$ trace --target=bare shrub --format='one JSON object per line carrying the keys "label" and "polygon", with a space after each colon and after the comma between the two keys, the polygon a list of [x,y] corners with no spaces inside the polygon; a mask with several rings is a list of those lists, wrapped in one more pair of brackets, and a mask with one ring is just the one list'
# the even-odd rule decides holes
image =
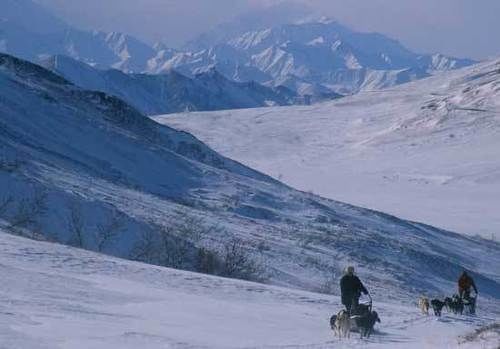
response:
{"label": "bare shrub", "polygon": [[207,248],[202,247],[198,249],[197,259],[195,267],[197,272],[214,275],[218,274],[221,269],[221,265],[222,265],[220,257],[216,251],[211,250]]}
{"label": "bare shrub", "polygon": [[131,259],[139,261],[150,264],[158,264],[158,234],[151,230],[147,230],[142,232],[135,244],[132,250],[130,255]]}
{"label": "bare shrub", "polygon": [[166,227],[161,227],[158,232],[159,234],[160,250],[158,254],[160,264],[166,266],[176,268],[184,268],[188,266],[188,255],[193,246],[187,239],[176,237],[174,226],[170,226]]}
{"label": "bare shrub", "polygon": [[207,226],[203,219],[186,214],[174,218],[166,226],[151,225],[151,229],[141,234],[133,248],[131,254],[132,259],[144,262],[163,266],[196,271],[203,273],[235,278],[259,281],[265,280],[264,268],[247,250],[243,241],[239,239],[231,239],[227,241],[219,248],[203,246],[203,240],[213,232],[222,229],[216,225]]}
{"label": "bare shrub", "polygon": [[258,263],[246,249],[243,240],[236,238],[234,238],[224,243],[221,256],[222,260],[222,270],[221,275],[227,277],[259,281],[265,280],[264,271],[260,263]]}
{"label": "bare shrub", "polygon": [[9,230],[17,234],[23,234],[23,230],[30,228],[34,229],[32,235],[33,239],[37,234],[39,219],[45,215],[47,210],[47,195],[46,191],[39,189],[35,189],[31,195],[20,200],[16,206],[15,210],[8,227]]}
{"label": "bare shrub", "polygon": [[86,248],[85,233],[85,224],[83,218],[82,209],[80,203],[76,201],[72,201],[68,206],[69,212],[69,217],[67,222],[67,226],[70,237],[69,244],[76,247],[82,248]]}
{"label": "bare shrub", "polygon": [[100,252],[112,245],[116,240],[120,232],[125,226],[125,215],[117,210],[113,210],[111,218],[103,223],[97,225],[96,242],[97,250]]}
{"label": "bare shrub", "polygon": [[161,226],[153,225],[150,231],[143,232],[133,247],[131,255],[132,259],[158,265],[182,269],[193,269],[196,251],[195,245],[190,241],[186,239],[178,237],[176,234],[175,226]]}
{"label": "bare shrub", "polygon": [[173,219],[172,220],[169,225],[173,230],[177,236],[183,239],[188,240],[196,244],[208,236],[215,231],[220,230],[220,228],[216,225],[207,225],[204,219],[188,213],[189,212],[182,211],[177,218]]}

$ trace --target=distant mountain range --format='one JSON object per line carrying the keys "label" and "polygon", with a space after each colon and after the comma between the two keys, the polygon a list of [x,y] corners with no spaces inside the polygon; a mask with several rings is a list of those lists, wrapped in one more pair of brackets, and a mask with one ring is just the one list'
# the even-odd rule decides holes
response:
{"label": "distant mountain range", "polygon": [[37,61],[48,56],[56,54],[64,54],[100,68],[114,68],[129,72],[142,71],[146,68],[144,62],[156,55],[156,50],[148,45],[130,36],[119,33],[107,33],[95,31],[84,31],[76,29],[57,18],[41,6],[30,0],[3,0],[0,15],[0,51],[32,61]]}
{"label": "distant mountain range", "polygon": [[[455,58],[442,55],[421,55],[410,51],[398,42],[380,34],[355,32],[330,19],[309,20],[292,24],[282,24],[277,18],[276,25],[271,25],[271,18],[263,18],[258,24],[267,28],[259,29],[242,20],[241,25],[224,25],[190,42],[185,50],[170,49],[161,43],[151,46],[125,34],[78,30],[68,25],[51,14],[42,7],[29,0],[5,0],[0,17],[0,51],[33,61],[46,60],[49,56],[63,54],[99,69],[113,68],[128,73],[139,73],[156,74],[169,72],[173,69],[191,78],[214,69],[230,80],[241,82],[253,81],[272,88],[284,86],[300,95],[309,95],[319,99],[336,97],[340,94],[350,94],[362,90],[383,88],[429,76],[437,71],[453,69],[473,64],[472,60]],[[289,17],[297,13],[291,11]],[[247,106],[253,103],[240,103]]]}
{"label": "distant mountain range", "polygon": [[293,89],[302,94],[310,94],[323,89],[344,93],[352,93],[361,90],[382,88],[429,76],[435,72],[463,67],[475,63],[471,60],[448,57],[440,54],[430,55],[420,55],[410,51],[398,42],[380,34],[355,32],[330,19],[322,19],[294,24],[288,24],[247,32],[224,42],[219,42],[210,48],[188,55],[184,54],[180,60],[178,54],[167,60],[158,70],[176,68],[186,73],[200,71],[209,66],[214,66],[225,75],[237,80],[246,80],[251,79],[274,86],[283,85]]}
{"label": "distant mountain range", "polygon": [[184,111],[201,111],[248,108],[276,105],[290,105],[298,102],[296,94],[285,87],[266,87],[254,82],[237,82],[229,80],[213,69],[189,78],[173,70],[169,70],[157,75],[147,74],[126,74],[116,69],[100,70],[66,56],[59,55],[48,58],[41,61],[41,65],[77,85],[86,89],[100,91],[119,97],[143,113],[149,115],[170,113]]}

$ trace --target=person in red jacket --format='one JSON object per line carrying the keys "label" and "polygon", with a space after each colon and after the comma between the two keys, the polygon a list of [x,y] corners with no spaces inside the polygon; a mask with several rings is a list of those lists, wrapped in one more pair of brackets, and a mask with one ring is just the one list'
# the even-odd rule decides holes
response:
{"label": "person in red jacket", "polygon": [[459,295],[461,299],[468,299],[471,297],[470,296],[471,289],[472,287],[477,295],[478,291],[474,281],[468,274],[465,270],[464,270],[460,277],[458,281],[458,287]]}

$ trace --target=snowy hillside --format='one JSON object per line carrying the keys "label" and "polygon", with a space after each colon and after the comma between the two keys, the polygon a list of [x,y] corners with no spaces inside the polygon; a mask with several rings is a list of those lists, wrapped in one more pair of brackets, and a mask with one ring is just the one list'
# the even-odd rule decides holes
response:
{"label": "snowy hillside", "polygon": [[143,113],[149,115],[185,111],[234,109],[259,107],[275,105],[289,105],[296,102],[296,96],[292,91],[285,88],[270,88],[254,83],[242,83],[231,81],[214,71],[210,71],[199,74],[192,78],[186,77],[172,70],[158,75],[132,74],[126,74],[118,70],[100,70],[93,68],[86,64],[65,56],[57,55],[42,61],[42,65],[62,76],[76,85],[86,89],[100,91],[119,97]]}
{"label": "snowy hillside", "polygon": [[116,259],[93,253],[49,243],[36,242],[9,235],[0,230],[0,275],[2,282],[0,309],[0,335],[2,348],[30,349],[67,348],[76,349],[139,348],[312,348],[400,348],[403,342],[406,348],[496,348],[499,337],[494,328],[486,330],[495,318],[489,313],[482,313],[475,317],[446,315],[440,320],[420,315],[412,303],[403,306],[377,301],[376,307],[382,319],[375,334],[368,340],[360,340],[356,334],[349,340],[340,341],[333,337],[328,325],[329,316],[340,308],[338,298],[293,290],[207,276]]}
{"label": "snowy hillside", "polygon": [[[155,123],[120,100],[102,93],[84,91],[44,68],[0,54],[0,142],[2,158],[0,162],[0,216],[11,233],[51,240],[119,256],[169,266],[261,280],[274,284],[337,293],[339,289],[330,287],[330,281],[339,277],[346,264],[355,264],[374,296],[401,301],[412,301],[422,292],[439,295],[451,293],[462,267],[470,269],[481,291],[482,306],[494,309],[500,296],[500,276],[496,267],[500,262],[499,244],[475,238],[469,238],[421,224],[405,221],[392,216],[328,200],[292,189],[264,175],[220,155],[190,135]],[[236,256],[238,268],[231,267]]]}
{"label": "snowy hillside", "polygon": [[500,148],[500,61],[493,61],[377,92],[373,91],[310,107],[270,108],[263,109],[179,115],[155,118],[160,122],[192,133],[221,153],[275,177],[297,188],[324,196],[391,213],[405,218],[424,222],[463,233],[480,234],[488,238],[500,232],[500,158],[497,153]]}

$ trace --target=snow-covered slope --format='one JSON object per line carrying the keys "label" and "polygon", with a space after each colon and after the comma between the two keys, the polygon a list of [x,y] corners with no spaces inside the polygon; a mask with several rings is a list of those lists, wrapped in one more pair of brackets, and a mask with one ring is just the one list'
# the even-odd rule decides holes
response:
{"label": "snow-covered slope", "polygon": [[202,72],[191,79],[172,70],[158,75],[132,74],[126,74],[118,70],[99,70],[66,56],[56,55],[42,61],[42,65],[62,76],[76,85],[86,89],[100,91],[119,97],[143,113],[148,115],[185,111],[234,109],[259,107],[275,105],[289,105],[295,102],[296,96],[292,91],[285,88],[270,88],[251,82],[245,83],[230,81],[215,71]]}
{"label": "snow-covered slope", "polygon": [[[148,349],[161,348],[317,348],[400,348],[402,341],[406,348],[495,348],[499,336],[484,330],[482,336],[475,336],[472,331],[495,321],[491,313],[480,313],[476,318],[446,315],[440,320],[420,315],[413,305],[402,306],[379,301],[375,305],[383,321],[369,340],[360,340],[355,333],[350,340],[340,341],[333,336],[328,323],[329,317],[341,307],[338,298],[293,290],[207,276],[116,259],[81,250],[48,243],[37,242],[9,235],[0,229],[0,275],[2,282],[0,308],[0,335],[2,348],[30,349],[67,348],[75,349],[140,348]],[[464,336],[470,333],[468,341]]]}
{"label": "snow-covered slope", "polygon": [[[482,305],[494,308],[500,296],[500,276],[496,267],[500,262],[499,244],[475,238],[468,238],[421,224],[401,220],[395,217],[329,200],[294,190],[262,174],[218,154],[189,134],[157,124],[120,100],[102,93],[84,91],[44,68],[4,55],[0,55],[0,146],[3,154],[0,163],[0,213],[10,230],[20,234],[28,234],[121,256],[192,269],[196,269],[197,248],[220,250],[236,237],[249,258],[259,262],[259,274],[271,283],[311,289],[323,288],[332,278],[337,278],[347,263],[355,264],[375,297],[411,301],[422,291],[438,295],[454,292],[456,277],[464,266],[472,271],[481,291]],[[184,245],[181,263],[171,255],[171,247]],[[4,211],[3,204],[9,193],[15,201]],[[167,255],[157,251],[161,242],[168,245]],[[107,224],[118,216],[122,227]],[[159,232],[168,239],[156,240],[154,234]],[[187,230],[179,223],[193,221]]]}
{"label": "snow-covered slope", "polygon": [[479,234],[489,238],[500,231],[500,156],[500,61],[494,61],[456,71],[444,73],[428,79],[377,92],[372,91],[311,107],[276,108],[169,116],[155,119],[171,126],[191,132],[223,154],[269,174],[295,187],[328,197],[357,204],[464,233]]}
{"label": "snow-covered slope", "polygon": [[420,55],[412,52],[396,41],[376,33],[363,33],[355,32],[330,19],[323,19],[293,24],[276,25],[260,30],[249,31],[191,55],[179,54],[167,59],[163,65],[159,64],[155,65],[156,70],[176,68],[186,73],[193,73],[214,66],[228,77],[245,81],[251,79],[264,83],[279,85],[284,81],[298,79],[303,83],[296,91],[300,92],[305,89],[304,84],[309,87],[309,94],[312,87],[318,84],[332,92],[351,93],[369,89],[379,89],[426,77],[435,72],[463,67],[472,64],[472,60],[452,58],[441,55]]}

